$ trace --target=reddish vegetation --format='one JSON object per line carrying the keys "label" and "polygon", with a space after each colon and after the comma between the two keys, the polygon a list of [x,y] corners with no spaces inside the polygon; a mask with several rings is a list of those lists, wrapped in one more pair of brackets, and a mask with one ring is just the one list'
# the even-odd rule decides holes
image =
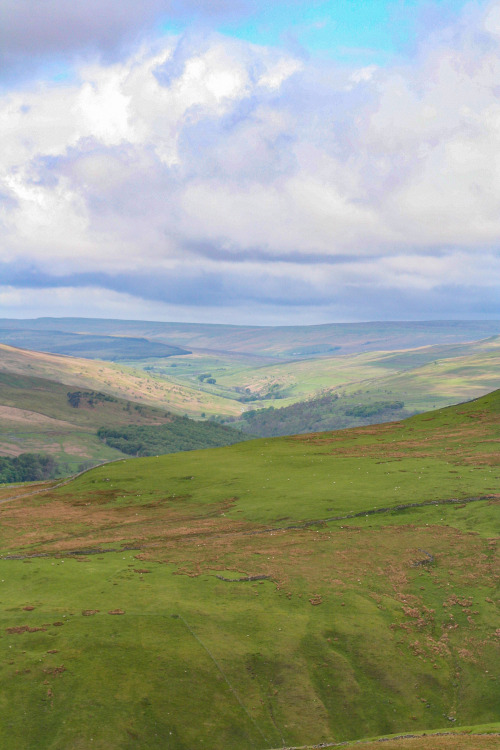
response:
{"label": "reddish vegetation", "polygon": [[309,599],[309,602],[314,606],[321,604],[323,600],[320,594],[315,596]]}
{"label": "reddish vegetation", "polygon": [[65,665],[61,665],[53,668],[48,667],[43,669],[43,672],[48,675],[53,676],[58,676],[67,670],[64,666]]}
{"label": "reddish vegetation", "polygon": [[455,733],[446,735],[421,735],[417,737],[408,736],[397,739],[370,742],[362,744],[363,750],[408,750],[498,750],[500,738],[500,734],[478,735],[472,735]]}
{"label": "reddish vegetation", "polygon": [[19,634],[27,632],[31,633],[33,632],[44,631],[47,629],[44,627],[31,627],[27,625],[21,626],[14,626],[6,628],[6,632],[9,634]]}

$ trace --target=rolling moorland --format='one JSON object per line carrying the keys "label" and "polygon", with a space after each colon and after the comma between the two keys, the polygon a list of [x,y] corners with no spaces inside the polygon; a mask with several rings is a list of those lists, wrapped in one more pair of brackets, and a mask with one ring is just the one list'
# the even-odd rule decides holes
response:
{"label": "rolling moorland", "polygon": [[[248,348],[253,331],[254,347],[268,348],[267,356],[246,352],[222,352],[179,349],[140,338],[99,334],[10,328],[5,320],[0,331],[16,341],[34,343],[60,350],[73,345],[75,351],[85,350],[93,359],[30,351],[0,344],[0,454],[11,457],[25,451],[47,453],[57,460],[59,474],[127,454],[139,455],[236,442],[238,435],[224,434],[212,424],[200,426],[198,443],[180,433],[197,431],[188,422],[172,436],[172,414],[215,420],[250,436],[274,436],[344,428],[400,419],[413,414],[476,397],[499,387],[500,337],[496,335],[480,341],[443,343],[412,348],[344,354],[298,355],[303,329],[248,329],[241,345]],[[454,324],[372,324],[365,326],[308,326],[309,340],[339,328],[341,341],[353,348],[356,333],[378,330],[387,333],[387,348],[424,340],[459,338],[459,328]],[[66,401],[69,390],[105,393],[113,399],[104,407],[71,409]],[[233,326],[191,326],[191,340],[210,335],[225,345],[232,345]],[[466,325],[460,336],[477,334],[482,326],[494,331],[495,323]],[[294,334],[295,360],[283,359],[282,352]],[[112,362],[97,360],[109,350],[109,357],[128,356],[129,360]],[[151,357],[159,345],[171,353]],[[144,420],[138,412],[139,404],[150,410]],[[87,321],[91,328],[105,321]],[[26,321],[30,327],[45,321]],[[171,427],[159,428],[165,418]],[[130,334],[130,322],[121,322]],[[160,409],[153,419],[151,409]],[[68,321],[57,321],[64,328]]]}
{"label": "rolling moorland", "polygon": [[[238,421],[236,426],[246,431],[249,423],[241,418],[246,411],[272,407],[282,409],[295,404],[319,399],[316,410],[321,410],[323,419],[314,421],[314,429],[335,429],[367,423],[351,414],[353,407],[403,401],[403,409],[389,417],[398,418],[479,396],[499,386],[500,323],[493,321],[347,324],[294,327],[255,327],[70,319],[41,319],[24,321],[8,320],[0,321],[0,341],[79,356],[85,350],[90,358],[115,359],[116,364],[96,367],[87,361],[72,362],[64,358],[42,362],[45,355],[39,354],[28,363],[12,362],[13,349],[0,351],[0,361],[21,372],[73,383],[80,378],[83,385],[198,418],[211,416],[226,422]],[[294,410],[290,419],[288,413],[267,414],[263,425],[256,419],[251,430],[263,436],[307,431],[313,427]],[[171,355],[153,356],[156,345],[166,347]],[[324,395],[342,396],[342,402],[325,402]],[[370,421],[386,420],[383,407]],[[181,356],[175,356],[175,347],[181,345]],[[126,351],[134,351],[127,360]]]}
{"label": "rolling moorland", "polygon": [[138,337],[172,346],[215,352],[228,352],[265,357],[290,359],[328,354],[334,352],[345,354],[385,350],[398,350],[423,346],[460,343],[477,340],[500,334],[500,321],[440,321],[352,323],[299,326],[253,326],[219,325],[192,323],[173,323],[81,318],[40,318],[36,319],[0,319],[0,342],[3,332],[23,331],[28,332],[37,331],[115,336]]}
{"label": "rolling moorland", "polygon": [[392,750],[435,749],[473,750],[497,748],[500,735],[498,653],[498,560],[497,547],[500,464],[500,391],[480,399],[397,422],[342,431],[251,441],[224,448],[120,461],[94,469],[62,486],[42,485],[0,491],[0,594],[1,706],[0,745],[8,750],[151,748],[286,748],[398,735],[381,746]]}

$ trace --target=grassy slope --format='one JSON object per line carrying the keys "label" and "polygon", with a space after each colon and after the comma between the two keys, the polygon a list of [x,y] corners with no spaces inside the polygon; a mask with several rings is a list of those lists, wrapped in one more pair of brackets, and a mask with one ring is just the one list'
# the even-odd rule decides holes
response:
{"label": "grassy slope", "polygon": [[0,344],[0,372],[7,372],[44,378],[80,388],[88,388],[105,392],[118,397],[148,405],[171,410],[178,413],[190,415],[198,415],[205,410],[209,414],[216,410],[222,415],[239,414],[242,406],[215,396],[209,396],[192,388],[154,377],[143,371],[101,361],[95,361],[20,349]]}
{"label": "grassy slope", "polygon": [[[48,557],[0,560],[0,601],[4,608],[0,633],[3,724],[0,739],[5,750],[93,748],[272,748],[498,722],[499,686],[494,667],[498,652],[498,612],[495,602],[495,564],[500,468],[500,392],[474,402],[380,427],[246,443],[229,448],[120,462],[93,470],[62,489],[0,505],[0,545],[3,554],[44,552]],[[390,511],[301,527],[300,522],[359,513],[383,507]],[[482,500],[396,510],[400,505],[474,496]],[[472,745],[459,739],[454,748],[492,747],[481,740]],[[259,575],[261,580],[232,582],[226,580]],[[103,550],[97,555],[82,554],[89,546]],[[450,747],[443,738],[431,747]]]}

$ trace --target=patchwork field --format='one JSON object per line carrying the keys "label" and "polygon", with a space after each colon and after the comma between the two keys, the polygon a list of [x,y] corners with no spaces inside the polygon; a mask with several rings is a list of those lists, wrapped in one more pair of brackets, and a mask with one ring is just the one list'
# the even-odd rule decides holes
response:
{"label": "patchwork field", "polygon": [[[261,749],[315,746],[392,735],[444,732],[440,737],[394,739],[381,745],[388,748],[493,748],[499,739],[498,522],[500,463],[500,392],[478,400],[395,423],[339,432],[252,441],[227,448],[118,462],[92,470],[63,487],[9,501],[5,491],[0,509],[0,664],[1,746],[8,750],[93,748]],[[448,732],[463,728],[470,733],[450,737]]]}

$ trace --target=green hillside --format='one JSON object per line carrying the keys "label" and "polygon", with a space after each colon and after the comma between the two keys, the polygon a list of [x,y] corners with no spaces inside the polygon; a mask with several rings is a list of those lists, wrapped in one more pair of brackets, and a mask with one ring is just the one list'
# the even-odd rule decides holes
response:
{"label": "green hillside", "polygon": [[303,362],[264,368],[246,374],[250,392],[280,393],[284,397],[279,399],[258,400],[249,403],[250,410],[237,420],[232,416],[226,420],[255,435],[272,436],[343,428],[403,418],[409,414],[433,409],[480,396],[500,386],[500,337],[461,346],[447,347],[432,347],[395,353],[380,352],[348,357]]}
{"label": "green hillside", "polygon": [[[197,422],[148,405],[125,400],[103,392],[70,386],[44,378],[21,375],[16,372],[0,372],[0,456],[13,457],[28,454],[44,454],[50,456],[58,474],[68,474],[90,465],[132,454],[146,455],[232,444],[242,439],[241,432],[210,422]],[[4,461],[6,471],[0,471],[0,477],[17,476],[20,472],[8,461]],[[137,448],[138,436],[142,447]]]}
{"label": "green hillside", "polygon": [[[122,461],[92,470],[65,486],[0,504],[1,708],[0,743],[7,750],[88,748],[263,749],[308,746],[389,735],[442,734],[430,740],[393,739],[387,748],[493,748],[499,732],[497,541],[500,464],[500,391],[477,400],[399,422],[338,432],[251,441],[225,448]],[[449,740],[450,730],[463,731]]]}

